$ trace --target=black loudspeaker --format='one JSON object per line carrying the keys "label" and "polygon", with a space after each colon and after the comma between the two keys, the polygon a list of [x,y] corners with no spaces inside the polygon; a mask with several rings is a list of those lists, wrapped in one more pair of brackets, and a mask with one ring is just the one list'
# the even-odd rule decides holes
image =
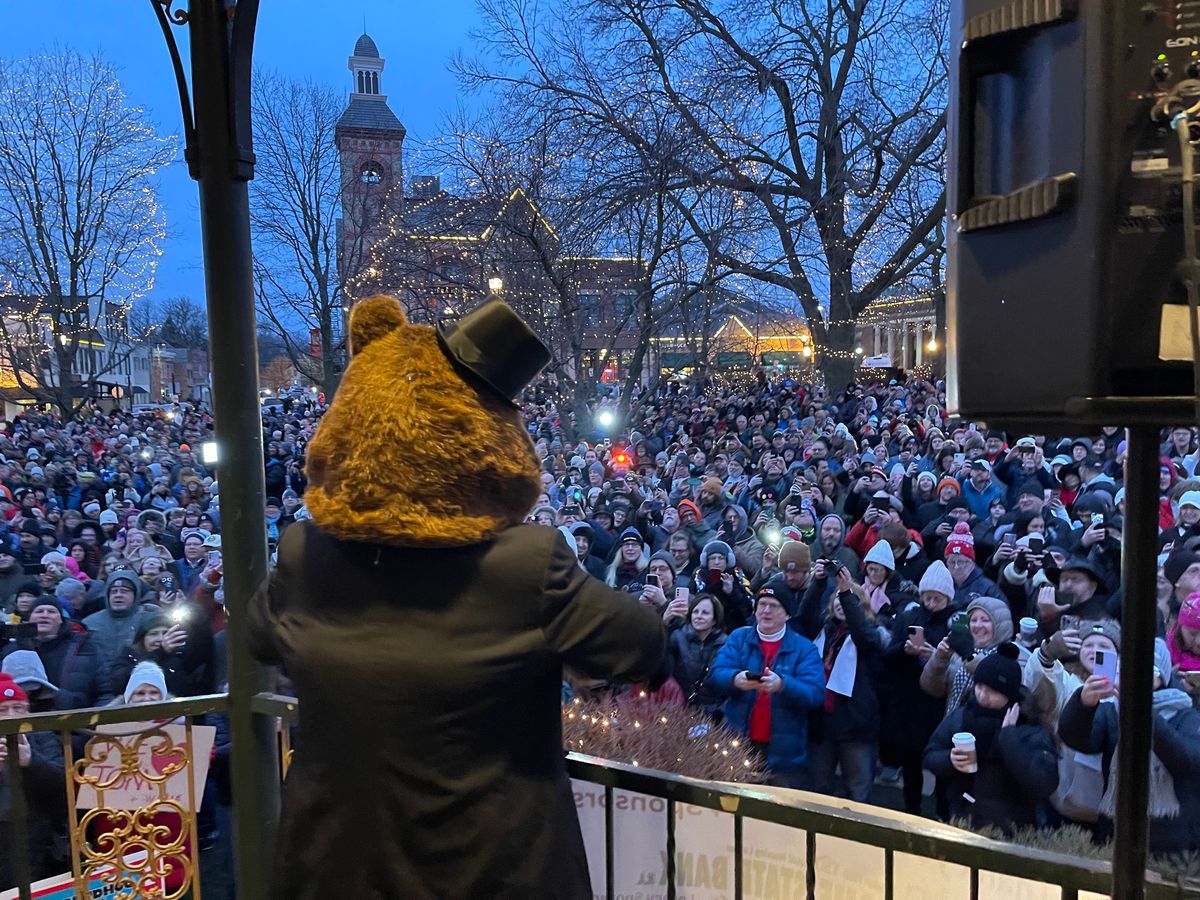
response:
{"label": "black loudspeaker", "polygon": [[950,407],[965,415],[989,419],[1060,420],[1071,398],[1192,395],[1189,311],[1178,270],[1183,256],[1181,154],[1169,121],[1154,121],[1153,110],[1182,80],[1200,78],[1200,0],[954,0],[951,24],[951,96],[948,111],[948,386]]}

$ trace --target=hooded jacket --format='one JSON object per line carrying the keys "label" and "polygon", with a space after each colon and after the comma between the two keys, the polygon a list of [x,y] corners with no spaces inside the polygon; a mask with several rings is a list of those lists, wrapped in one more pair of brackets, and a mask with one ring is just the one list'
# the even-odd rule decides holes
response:
{"label": "hooded jacket", "polygon": [[100,667],[100,660],[93,646],[91,634],[76,631],[69,622],[64,622],[57,635],[45,641],[39,641],[34,648],[42,662],[49,681],[60,689],[54,703],[58,709],[74,709],[105,705],[112,699],[106,690],[107,680]]}
{"label": "hooded jacket", "polygon": [[[89,633],[103,682],[102,693],[114,696],[122,691],[124,684],[117,685],[111,680],[115,665],[121,658],[127,646],[132,642],[142,620],[154,616],[159,611],[156,605],[139,603],[137,599],[139,589],[137,576],[127,570],[116,570],[105,581],[105,608],[85,618],[82,623]],[[112,586],[120,580],[132,585],[135,598],[128,610],[113,611],[110,601]]]}
{"label": "hooded jacket", "polygon": [[281,816],[271,897],[281,900],[315,900],[328,897],[496,897],[544,900],[590,896],[590,879],[561,740],[561,693],[564,664],[596,679],[631,680],[660,675],[666,636],[658,613],[586,574],[559,530],[521,523],[540,489],[533,448],[516,406],[460,372],[432,327],[408,325],[398,301],[375,296],[354,305],[349,328],[350,361],[335,398],[308,447],[306,501],[313,518],[290,527],[279,541],[277,567],[251,600],[248,625],[252,652],[264,663],[285,667],[304,711]]}
{"label": "hooded jacket", "polygon": [[724,536],[733,548],[737,565],[749,578],[753,578],[761,568],[765,547],[754,532],[748,525],[748,518],[744,509],[736,504],[731,504],[725,509],[731,509],[738,515],[738,528],[736,537]]}
{"label": "hooded jacket", "polygon": [[[832,513],[824,516],[819,520],[816,531],[817,535],[812,550],[813,558],[833,558],[840,562],[853,572],[857,572],[861,564],[861,559],[855,551],[846,545],[847,530],[845,524],[845,520],[839,515]],[[827,521],[834,521],[840,528],[840,537],[837,546],[831,550],[827,550],[822,544],[820,535]]]}
{"label": "hooded jacket", "polygon": [[719,713],[725,699],[724,694],[714,688],[710,678],[712,665],[718,653],[727,640],[727,635],[715,626],[702,638],[689,623],[670,634],[670,651],[673,665],[672,672],[690,705],[697,707],[711,714]]}

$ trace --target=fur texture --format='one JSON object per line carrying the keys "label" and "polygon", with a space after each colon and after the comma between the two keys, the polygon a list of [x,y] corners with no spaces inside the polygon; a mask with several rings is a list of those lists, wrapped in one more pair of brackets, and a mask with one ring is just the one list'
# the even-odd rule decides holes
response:
{"label": "fur texture", "polygon": [[433,327],[409,325],[397,299],[377,295],[356,304],[351,312],[350,335],[351,358],[335,398],[308,447],[306,473],[310,482],[304,499],[316,525],[337,538],[407,547],[451,547],[479,543],[524,520],[541,486],[533,448],[518,410],[500,398],[476,390],[461,378],[439,347]]}

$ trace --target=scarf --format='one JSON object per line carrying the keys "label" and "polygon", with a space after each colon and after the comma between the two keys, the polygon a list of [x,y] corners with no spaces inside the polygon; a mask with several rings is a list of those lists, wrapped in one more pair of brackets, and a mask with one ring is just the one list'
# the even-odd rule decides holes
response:
{"label": "scarf", "polygon": [[[1150,757],[1150,772],[1148,814],[1152,818],[1173,818],[1179,816],[1180,808],[1172,776],[1153,751]],[[1192,708],[1192,699],[1181,690],[1166,688],[1153,693],[1153,713],[1166,719],[1180,711]],[[1119,741],[1112,753],[1106,787],[1098,810],[1111,820],[1115,815]]]}
{"label": "scarf", "polygon": [[827,641],[827,630],[823,628],[813,643],[823,659],[825,680],[827,687],[823,709],[826,713],[834,712],[834,701],[837,694],[847,697],[852,696],[857,672],[857,649],[845,623],[838,623],[831,640]]}
{"label": "scarf", "polygon": [[872,612],[879,615],[879,611],[890,604],[890,599],[886,592],[886,584],[878,586],[871,586],[868,581],[863,587],[871,606]]}
{"label": "scarf", "polygon": [[278,540],[280,535],[277,525],[281,517],[281,514],[278,515],[265,517],[267,529],[267,534],[268,538]]}
{"label": "scarf", "polygon": [[756,626],[757,634],[761,641],[771,642],[780,641],[783,637],[787,629],[786,624],[776,632],[769,634],[763,631],[761,626]]}
{"label": "scarf", "polygon": [[[967,665],[965,660],[954,672],[948,697],[946,711],[947,715],[963,703],[964,696],[973,683],[973,670],[968,669]],[[979,661],[995,652],[997,645],[989,648],[978,649],[974,650],[974,660],[977,665]]]}

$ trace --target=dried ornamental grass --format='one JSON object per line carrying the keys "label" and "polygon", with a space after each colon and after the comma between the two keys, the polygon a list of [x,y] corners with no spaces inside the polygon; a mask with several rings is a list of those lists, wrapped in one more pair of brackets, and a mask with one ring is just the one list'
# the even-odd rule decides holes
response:
{"label": "dried ornamental grass", "polygon": [[765,780],[766,772],[762,758],[744,738],[696,710],[654,703],[643,695],[636,700],[617,703],[575,699],[563,705],[562,716],[564,744],[568,750],[615,761],[699,779],[758,784]]}

